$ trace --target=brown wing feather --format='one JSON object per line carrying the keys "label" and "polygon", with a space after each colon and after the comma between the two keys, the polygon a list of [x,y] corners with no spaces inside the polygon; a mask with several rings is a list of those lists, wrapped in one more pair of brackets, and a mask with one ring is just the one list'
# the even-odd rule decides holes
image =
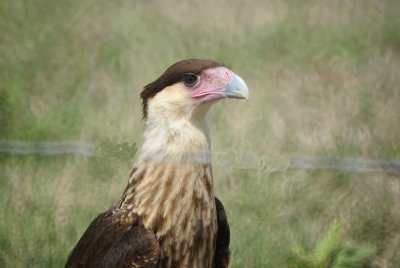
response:
{"label": "brown wing feather", "polygon": [[111,242],[107,236],[108,230],[112,222],[112,209],[102,213],[95,218],[80,239],[75,247],[71,252],[66,263],[65,267],[84,267],[93,262],[94,266],[99,263],[99,254],[95,254],[95,249],[96,247],[101,255],[105,253],[108,248],[111,244]]}
{"label": "brown wing feather", "polygon": [[214,268],[223,268],[228,267],[229,263],[230,255],[229,245],[230,241],[230,230],[225,210],[221,202],[218,198],[215,198],[216,207],[217,215],[217,219],[218,229],[216,243],[216,248],[214,260]]}
{"label": "brown wing feather", "polygon": [[83,267],[87,268],[94,267],[99,267],[108,251],[118,243],[131,228],[137,225],[138,215],[129,212],[111,209],[101,214],[95,219],[92,222],[86,231],[70,254],[66,263],[65,267],[68,268]]}
{"label": "brown wing feather", "polygon": [[102,263],[102,267],[119,267],[117,268],[133,267],[152,268],[157,266],[160,254],[160,250],[159,243],[152,231],[142,226],[134,226],[127,232],[124,235],[118,243],[114,244],[106,254]]}

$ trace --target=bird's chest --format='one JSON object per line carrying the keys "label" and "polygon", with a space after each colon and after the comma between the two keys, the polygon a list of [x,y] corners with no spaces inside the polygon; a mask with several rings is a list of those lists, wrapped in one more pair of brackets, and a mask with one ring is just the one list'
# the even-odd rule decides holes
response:
{"label": "bird's chest", "polygon": [[215,249],[217,226],[215,199],[213,190],[211,170],[210,166],[201,164],[195,165],[169,165],[162,167],[158,166],[148,173],[147,179],[138,184],[135,188],[133,210],[139,217],[139,222],[149,229],[153,230],[160,243],[161,253],[159,267],[211,267]]}
{"label": "bird's chest", "polygon": [[183,202],[179,205],[174,206],[174,209],[168,209],[171,205],[166,202],[159,204],[157,209],[151,212],[140,215],[140,222],[146,227],[154,231],[160,243],[160,258],[159,267],[193,267],[206,268],[211,267],[215,251],[217,227],[217,220],[214,195],[211,199],[198,199],[194,193],[190,201]]}
{"label": "bird's chest", "polygon": [[[216,217],[206,218],[206,220],[196,217],[186,219],[180,224],[172,225],[166,233],[158,232],[156,230],[156,235],[160,242],[161,255],[160,258],[159,267],[211,267],[215,251],[215,247],[217,227]],[[199,213],[205,215],[206,213]]]}

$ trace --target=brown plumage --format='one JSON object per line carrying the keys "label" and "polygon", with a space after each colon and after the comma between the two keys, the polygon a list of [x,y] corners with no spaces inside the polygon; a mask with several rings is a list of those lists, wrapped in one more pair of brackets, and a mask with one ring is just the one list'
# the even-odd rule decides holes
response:
{"label": "brown plumage", "polygon": [[144,142],[137,160],[130,174],[128,183],[118,205],[99,215],[90,225],[68,257],[65,267],[227,267],[229,263],[229,249],[230,233],[226,215],[223,205],[214,195],[214,191],[210,155],[210,147],[208,131],[205,116],[210,105],[219,99],[227,97],[236,98],[247,98],[247,87],[241,78],[215,61],[197,60],[179,61],[170,67],[156,80],[145,87],[141,94],[143,101],[143,113],[146,120],[146,130],[144,134]]}

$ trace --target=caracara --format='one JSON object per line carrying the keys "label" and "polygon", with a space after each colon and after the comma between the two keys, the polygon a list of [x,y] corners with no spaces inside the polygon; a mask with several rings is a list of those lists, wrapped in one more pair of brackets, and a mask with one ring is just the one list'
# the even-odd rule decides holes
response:
{"label": "caracara", "polygon": [[227,267],[229,263],[229,249],[230,231],[223,205],[214,195],[210,150],[210,138],[205,116],[211,105],[220,99],[227,98],[247,99],[248,89],[245,83],[240,77],[220,63],[208,60],[196,60],[192,59],[177,62],[168,68],[158,79],[144,87],[140,95],[143,102],[143,114],[146,125],[143,144],[129,177],[128,183],[118,204],[95,218],[70,254],[65,267],[208,267]]}

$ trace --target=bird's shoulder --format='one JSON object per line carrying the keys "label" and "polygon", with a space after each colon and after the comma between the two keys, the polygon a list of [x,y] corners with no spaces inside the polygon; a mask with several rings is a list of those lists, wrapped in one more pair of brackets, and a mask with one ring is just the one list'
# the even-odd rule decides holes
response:
{"label": "bird's shoulder", "polygon": [[221,201],[217,198],[215,198],[217,218],[218,231],[216,241],[216,250],[214,258],[214,267],[219,268],[228,267],[230,258],[230,252],[229,248],[230,240],[230,230],[229,225],[224,207]]}
{"label": "bird's shoulder", "polygon": [[102,267],[132,267],[151,268],[156,267],[160,256],[160,245],[153,231],[141,225],[133,227],[124,234],[121,239],[108,250],[102,261]]}
{"label": "bird's shoulder", "polygon": [[[99,267],[104,260],[106,256],[112,248],[121,243],[123,244],[127,237],[132,238],[133,235],[142,236],[134,239],[136,241],[144,241],[149,238],[151,243],[152,241],[150,234],[147,234],[148,230],[145,232],[138,232],[135,228],[138,224],[138,216],[130,210],[123,210],[116,208],[112,208],[107,211],[100,214],[93,220],[69,256],[65,267]],[[132,228],[136,230],[136,232],[131,232]]]}

